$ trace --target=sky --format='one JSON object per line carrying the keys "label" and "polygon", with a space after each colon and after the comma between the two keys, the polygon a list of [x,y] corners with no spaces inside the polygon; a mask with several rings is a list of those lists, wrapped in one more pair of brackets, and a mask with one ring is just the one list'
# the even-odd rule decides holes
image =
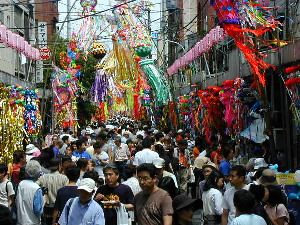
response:
{"label": "sky", "polygon": [[[107,23],[105,19],[107,15],[113,15],[111,10],[110,10],[113,6],[121,3],[121,1],[115,1],[103,0],[98,2],[96,8],[96,13],[99,13],[104,18],[99,20],[100,28],[97,32],[98,37],[100,42],[106,45],[111,50],[112,44],[110,33],[110,27],[108,23]],[[160,6],[161,4],[159,0],[152,0],[151,2],[154,6],[150,8],[150,20],[155,22],[151,22],[151,30],[156,33],[159,29],[160,23]],[[74,3],[74,0],[70,0],[70,5],[72,6],[74,4],[74,6],[71,10],[70,17],[71,20],[79,17],[83,10],[80,4],[80,0],[78,0]],[[59,14],[59,22],[63,22],[67,15],[67,0],[61,0],[58,2]],[[79,20],[70,22],[71,32],[78,32],[78,31],[82,25],[83,20],[81,19]],[[63,29],[61,30],[61,36],[65,38],[67,37],[67,27],[66,22],[62,27],[62,23],[59,23],[59,28]],[[145,23],[147,23],[148,13],[144,11],[139,19]],[[134,3],[141,5],[141,0],[136,0]],[[107,10],[105,13],[101,11]],[[90,1],[92,0],[87,0]]]}

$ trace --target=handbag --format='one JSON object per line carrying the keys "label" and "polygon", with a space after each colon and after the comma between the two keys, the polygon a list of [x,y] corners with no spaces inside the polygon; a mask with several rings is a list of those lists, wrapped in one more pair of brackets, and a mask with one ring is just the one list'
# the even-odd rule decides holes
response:
{"label": "handbag", "polygon": [[124,204],[121,204],[120,206],[116,208],[117,216],[117,225],[131,225],[131,220],[125,207]]}

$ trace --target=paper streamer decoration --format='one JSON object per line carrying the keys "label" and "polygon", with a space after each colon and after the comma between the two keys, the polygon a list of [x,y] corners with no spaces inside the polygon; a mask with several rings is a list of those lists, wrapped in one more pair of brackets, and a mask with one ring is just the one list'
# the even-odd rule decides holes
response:
{"label": "paper streamer decoration", "polygon": [[224,29],[219,26],[216,26],[218,27],[212,29],[203,39],[196,43],[194,47],[190,50],[183,56],[175,61],[172,66],[167,69],[168,74],[174,74],[181,68],[188,65],[189,64],[193,61],[198,58],[204,53],[208,52],[211,47],[216,43],[223,40],[223,39],[227,37],[227,35],[224,31]]}
{"label": "paper streamer decoration", "polygon": [[162,76],[154,65],[154,60],[152,59],[147,59],[139,62],[139,64],[146,75],[148,80],[150,84],[154,90],[156,97],[156,98],[158,105],[163,105],[167,103],[169,99],[170,90],[169,90],[168,86],[167,86],[163,76]]}

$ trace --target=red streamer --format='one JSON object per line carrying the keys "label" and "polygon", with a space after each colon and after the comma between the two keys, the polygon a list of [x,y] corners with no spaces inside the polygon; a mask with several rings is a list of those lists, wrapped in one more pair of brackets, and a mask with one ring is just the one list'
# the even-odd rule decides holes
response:
{"label": "red streamer", "polygon": [[290,67],[286,68],[285,72],[287,73],[285,74],[288,74],[296,72],[300,70],[300,65],[294,67]]}
{"label": "red streamer", "polygon": [[139,95],[135,94],[133,95],[134,101],[134,118],[136,119],[140,119],[140,106],[139,99]]}

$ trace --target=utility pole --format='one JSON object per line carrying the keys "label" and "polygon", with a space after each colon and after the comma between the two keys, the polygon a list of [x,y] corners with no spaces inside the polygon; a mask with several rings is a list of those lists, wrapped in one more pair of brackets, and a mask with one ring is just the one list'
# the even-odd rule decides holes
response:
{"label": "utility pole", "polygon": [[71,37],[71,31],[70,16],[70,11],[71,9],[70,4],[70,0],[67,0],[67,19],[66,17],[67,21],[67,39],[69,40]]}

